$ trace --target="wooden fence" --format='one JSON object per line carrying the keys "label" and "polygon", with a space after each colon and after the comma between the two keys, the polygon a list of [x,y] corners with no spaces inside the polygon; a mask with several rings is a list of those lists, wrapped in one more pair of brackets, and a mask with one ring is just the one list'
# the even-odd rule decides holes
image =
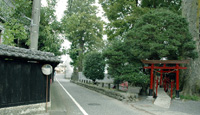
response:
{"label": "wooden fence", "polygon": [[[46,79],[47,77],[43,75],[41,69],[42,63],[31,63],[24,61],[14,61],[12,60],[0,59],[0,108],[4,107],[8,107],[12,106],[29,104],[45,102],[46,100]],[[49,76],[48,82],[50,81],[50,77]]]}

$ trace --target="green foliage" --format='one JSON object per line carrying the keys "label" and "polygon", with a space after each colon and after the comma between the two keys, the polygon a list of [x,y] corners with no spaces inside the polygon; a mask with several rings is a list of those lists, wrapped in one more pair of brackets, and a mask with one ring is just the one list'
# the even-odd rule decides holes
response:
{"label": "green foliage", "polygon": [[15,11],[14,9],[15,15],[26,15],[27,17],[31,17],[32,2],[31,0],[15,0],[13,3],[14,7],[15,5]]}
{"label": "green foliage", "polygon": [[[155,59],[159,60],[164,57],[168,59],[179,60],[189,58],[193,58],[197,57],[197,53],[195,51],[195,43],[192,38],[188,30],[188,25],[185,19],[178,15],[181,13],[181,0],[142,0],[141,7],[138,7],[138,0],[99,0],[110,22],[107,24],[105,33],[108,35],[108,40],[112,41],[106,48],[103,53],[106,58],[106,62],[108,65],[108,72],[115,80],[118,84],[124,80],[128,81],[133,84],[141,86],[145,89],[145,88],[149,82],[149,73],[145,73],[142,68],[142,63],[141,65],[140,59],[148,59],[150,60]],[[163,8],[169,10],[157,9],[157,8]],[[118,41],[113,40],[118,38]]]}
{"label": "green foliage", "polygon": [[107,24],[105,32],[108,36],[108,40],[119,39],[123,39],[122,35],[124,35],[128,30],[133,28],[135,22],[141,15],[145,14],[148,10],[147,8],[136,7],[138,6],[136,4],[137,0],[99,0],[105,12],[105,14],[110,22]]}
{"label": "green foliage", "polygon": [[195,95],[192,96],[188,95],[183,96],[185,95],[180,95],[180,98],[183,99],[196,101],[200,101],[200,97]]}
{"label": "green foliage", "polygon": [[167,59],[171,59],[178,60],[176,59],[194,58],[196,57],[195,46],[195,42],[193,41],[188,29],[188,24],[185,19],[180,16],[176,14],[171,12],[171,11],[159,9],[146,14],[141,17],[136,23],[133,29],[129,31],[126,35],[126,42],[129,43],[131,42],[133,44],[130,44],[132,48],[131,51],[132,55],[136,56],[140,59],[158,59],[158,60],[164,57],[167,57]]}
{"label": "green foliage", "polygon": [[138,86],[146,87],[149,82],[149,73],[143,72],[143,67],[140,60],[143,59],[160,59],[164,57],[168,59],[172,59],[176,60],[177,59],[194,58],[196,57],[195,46],[194,47],[195,42],[193,41],[191,36],[188,30],[188,25],[185,19],[178,15],[170,11],[161,9],[159,10],[152,11],[143,15],[134,23],[134,27],[127,32],[125,32],[125,35],[121,34],[122,38],[121,40],[113,40],[103,52],[106,59],[106,63],[108,64],[108,73],[114,78],[117,83],[119,83],[125,80]]}
{"label": "green foliage", "polygon": [[38,45],[38,49],[42,51],[52,52],[56,55],[58,56],[64,54],[65,52],[65,50],[59,50],[61,49],[61,45],[64,41],[65,40],[61,39],[59,35],[61,30],[60,24],[56,19],[55,13],[55,9],[56,1],[54,0],[47,0],[48,6],[44,7],[41,8],[40,17],[39,36]]}
{"label": "green foliage", "polygon": [[69,15],[70,16],[73,14],[77,14],[79,12],[91,13],[95,13],[96,7],[95,6],[91,6],[91,4],[92,4],[96,1],[94,0],[80,0],[82,1],[78,0],[68,0],[68,8],[65,12],[65,14]]}
{"label": "green foliage", "polygon": [[127,61],[128,60],[126,55],[124,55],[125,50],[126,52],[125,48],[126,48],[122,42],[118,40],[115,40],[110,43],[112,44],[108,44],[110,45],[103,51],[103,55],[106,59],[106,63],[108,64],[108,74],[112,75],[114,77],[120,76],[122,74],[121,72],[121,68],[122,70],[124,66]]}
{"label": "green foliage", "polygon": [[129,47],[130,45],[120,40],[113,40],[103,52],[103,55],[106,59],[106,64],[108,64],[108,74],[112,76],[114,79],[116,84],[124,81],[128,81],[128,82],[133,84],[137,86],[146,86],[149,82],[149,76],[144,73],[143,73],[142,69],[143,70],[141,61],[135,57],[136,56],[131,55],[130,50],[131,48]]}
{"label": "green foliage", "polygon": [[1,3],[2,7],[0,9],[0,16],[4,21],[2,22],[6,22],[2,25],[4,25],[3,42],[3,44],[15,46],[19,47],[23,47],[27,48],[29,44],[28,38],[29,34],[27,26],[31,25],[30,24],[30,20],[27,20],[26,14],[27,16],[29,12],[30,14],[31,12],[31,10],[29,10],[31,7],[31,1],[21,0],[14,0],[16,1],[12,3],[14,4],[9,6],[10,5],[4,4],[6,3],[2,1]]}
{"label": "green foliage", "polygon": [[83,72],[86,77],[87,78],[88,78],[94,81],[95,83],[96,79],[103,79],[104,77],[104,72],[105,64],[103,56],[102,57],[101,53],[95,52],[91,52],[87,54],[86,55],[84,59],[84,68]]}
{"label": "green foliage", "polygon": [[106,58],[106,62],[108,65],[108,74],[109,74],[114,78],[116,83],[119,83],[125,80],[129,82],[138,86],[144,86],[148,84],[149,77],[142,72],[142,65],[139,59],[131,54],[130,51],[131,48],[128,42],[124,42],[124,37],[123,37],[131,28],[132,30],[136,21],[139,17],[147,12],[148,12],[148,8],[144,8],[138,7],[138,0],[113,0],[115,1],[107,0],[100,0],[100,2],[105,12],[105,14],[109,20],[111,22],[107,24],[106,29],[107,30],[105,30],[109,40],[111,41],[107,48],[103,51],[103,53]]}
{"label": "green foliage", "polygon": [[[0,13],[6,21],[4,25],[5,30],[3,36],[4,42],[2,43],[9,45],[10,45],[27,48],[30,44],[29,37],[29,29],[31,13],[32,5],[32,1],[22,0],[14,0],[16,1],[12,4],[15,6],[11,7],[7,7],[4,9],[9,9],[9,12],[5,13],[2,12]],[[38,44],[39,48],[37,49],[44,51],[52,52],[56,55],[60,55],[64,53],[60,50],[63,40],[59,38],[58,34],[60,33],[59,28],[60,23],[56,21],[56,16],[54,15],[55,11],[55,0],[48,0],[48,7],[43,7],[41,8],[39,36],[39,42]],[[8,15],[3,15],[3,14],[7,14]]]}
{"label": "green foliage", "polygon": [[15,19],[19,20],[18,21],[18,23],[20,23],[24,25],[30,25],[30,20],[27,20],[27,16],[29,18],[31,17],[32,1],[26,0],[16,0],[14,1],[9,1],[11,2],[10,4],[7,0],[8,3],[7,3],[3,1],[0,2],[1,7],[0,8],[0,17],[1,17],[5,20],[9,22]]}
{"label": "green foliage", "polygon": [[[32,5],[32,1],[30,0],[15,0],[13,3],[14,7],[12,16],[10,17],[17,19],[19,23],[21,23],[27,26],[29,26],[31,21],[29,20],[31,18]],[[30,18],[28,19],[26,18]]]}
{"label": "green foliage", "polygon": [[4,24],[4,28],[5,30],[3,34],[4,41],[3,39],[3,44],[14,46],[18,46],[19,47],[23,45],[20,43],[25,41],[27,44],[27,36],[28,38],[27,31],[25,29],[23,24],[17,23],[19,22],[15,19],[11,20],[9,21],[11,22],[7,22]]}
{"label": "green foliage", "polygon": [[[1,19],[0,17],[0,23],[1,21],[4,22],[5,20],[6,19],[7,19],[11,13],[11,11],[12,9],[7,6],[5,2],[1,0],[0,3],[0,15]],[[3,19],[2,20],[2,18],[3,18]]]}
{"label": "green foliage", "polygon": [[70,57],[72,60],[72,62],[70,62],[70,65],[74,65],[72,66],[77,67],[78,65],[78,61],[77,63],[78,59],[78,54],[79,50],[72,42],[71,47],[72,48],[68,49],[68,53]]}
{"label": "green foliage", "polygon": [[[15,0],[14,4],[13,2],[13,7],[4,7],[5,11],[6,12],[0,12],[0,16],[2,16],[5,20],[4,26],[5,30],[3,36],[3,44],[11,45],[21,47],[27,48],[30,44],[29,35],[30,35],[29,31],[30,25],[30,21],[32,6],[32,1],[22,0]],[[55,10],[56,0],[47,0],[48,6],[46,7],[41,7],[40,19],[39,34],[38,50],[50,52],[52,52],[56,55],[60,55],[64,54],[65,50],[61,51],[60,52],[61,47],[61,43],[62,44],[64,40],[63,39],[59,39],[59,35],[61,32],[60,24],[57,20],[56,22]],[[6,6],[8,5],[3,4]],[[2,8],[1,11],[3,11]]]}
{"label": "green foliage", "polygon": [[[120,83],[124,81],[128,81],[130,83],[135,86],[144,87],[145,87],[149,84],[150,78],[149,80],[149,75],[144,73],[140,71],[138,71],[142,69],[137,69],[137,71],[132,70],[129,74],[125,74],[120,76],[116,78],[115,77],[115,81],[118,81],[115,83]],[[133,67],[135,67],[134,65]]]}
{"label": "green foliage", "polygon": [[180,14],[181,12],[181,4],[182,0],[142,0],[141,5],[141,7],[157,8],[165,8],[174,12],[176,12]]}
{"label": "green foliage", "polygon": [[[89,52],[93,50],[98,50],[103,44],[102,33],[103,35],[103,21],[101,21],[101,19],[96,16],[96,13],[97,7],[92,5],[93,2],[94,4],[94,0],[69,0],[68,2],[68,6],[69,6],[65,12],[65,16],[62,19],[62,28],[66,38],[67,39],[73,44],[73,49],[71,46],[70,53],[69,52],[70,56],[71,57],[73,62],[70,64],[76,65],[79,67],[79,71],[82,71],[82,61],[86,52]],[[77,53],[78,50],[78,56],[76,55]]]}
{"label": "green foliage", "polygon": [[80,46],[80,42],[82,42],[86,44],[87,46],[87,48],[91,49],[93,44],[100,42],[102,42],[102,36],[103,26],[103,22],[100,20],[101,19],[96,17],[96,14],[90,14],[83,12],[84,13],[80,13],[74,14],[69,17],[64,17],[63,22],[63,26],[66,38],[70,41],[75,43],[76,44]]}

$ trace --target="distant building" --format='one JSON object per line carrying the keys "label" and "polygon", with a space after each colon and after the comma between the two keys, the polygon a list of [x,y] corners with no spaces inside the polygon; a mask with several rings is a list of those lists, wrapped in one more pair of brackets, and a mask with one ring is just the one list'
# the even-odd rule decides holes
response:
{"label": "distant building", "polygon": [[66,67],[67,66],[63,63],[60,63],[55,69],[56,73],[65,73]]}
{"label": "distant building", "polygon": [[70,64],[70,59],[68,59],[63,63],[66,65],[65,76],[66,79],[71,79],[71,76],[73,72],[73,69],[71,65]]}

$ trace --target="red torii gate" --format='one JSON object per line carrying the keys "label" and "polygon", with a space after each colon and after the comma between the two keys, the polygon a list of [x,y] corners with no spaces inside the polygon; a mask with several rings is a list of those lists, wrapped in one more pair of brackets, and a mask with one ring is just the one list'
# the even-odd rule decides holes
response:
{"label": "red torii gate", "polygon": [[[172,71],[163,71],[163,69],[169,69],[169,70],[173,69],[176,70],[172,73],[176,73],[176,98],[179,98],[179,69],[187,69],[187,67],[181,67],[180,64],[185,64],[189,63],[189,60],[140,60],[145,64],[151,64],[151,66],[147,66],[147,68],[145,65],[144,69],[151,69],[150,81],[149,96],[153,96],[153,87],[154,73],[153,75],[154,69],[160,69],[160,71],[158,71],[160,74],[160,86],[162,83],[162,77],[163,73],[169,73]],[[175,66],[171,67],[166,66],[166,64],[175,64]],[[154,65],[156,64],[163,64],[163,66],[162,67],[156,66]]]}

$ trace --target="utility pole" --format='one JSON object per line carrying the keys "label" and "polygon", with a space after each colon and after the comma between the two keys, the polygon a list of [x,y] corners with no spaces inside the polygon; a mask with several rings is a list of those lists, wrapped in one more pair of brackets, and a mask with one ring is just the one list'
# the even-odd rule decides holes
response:
{"label": "utility pole", "polygon": [[39,31],[40,15],[41,0],[33,0],[32,15],[31,23],[30,34],[30,43],[31,41],[30,45],[30,49],[37,50],[38,48],[38,43]]}

